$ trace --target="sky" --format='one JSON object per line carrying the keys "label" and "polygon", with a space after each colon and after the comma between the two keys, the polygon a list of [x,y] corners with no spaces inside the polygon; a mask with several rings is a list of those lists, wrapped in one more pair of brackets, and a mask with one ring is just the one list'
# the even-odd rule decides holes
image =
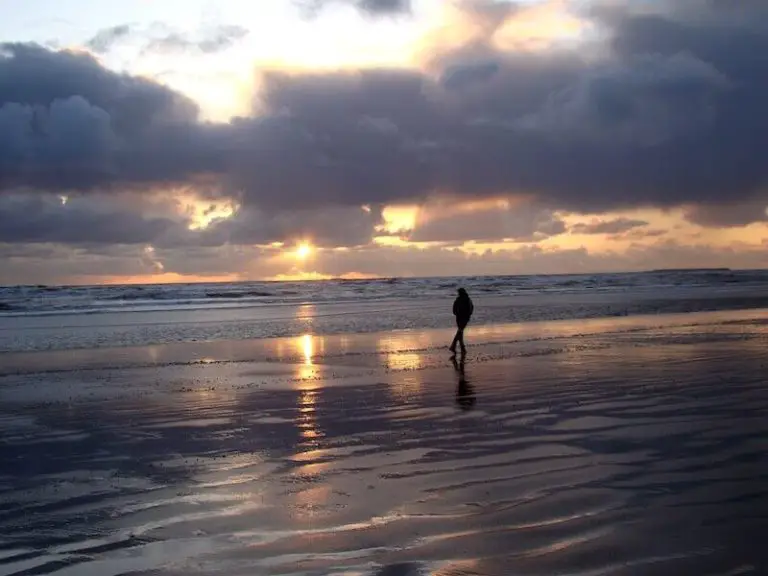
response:
{"label": "sky", "polygon": [[74,284],[304,279],[450,275],[580,273],[690,267],[768,268],[768,4],[761,0],[221,0],[39,0],[35,2],[0,1],[0,248],[2,284]]}

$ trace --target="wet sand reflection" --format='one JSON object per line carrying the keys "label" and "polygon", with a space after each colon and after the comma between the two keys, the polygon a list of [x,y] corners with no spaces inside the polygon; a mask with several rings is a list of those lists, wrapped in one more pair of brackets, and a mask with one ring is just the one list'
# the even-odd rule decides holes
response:
{"label": "wet sand reflection", "polygon": [[473,388],[466,376],[465,365],[465,360],[463,356],[458,362],[455,356],[451,358],[457,377],[456,401],[460,408],[464,410],[470,410],[474,407],[476,400],[475,393]]}
{"label": "wet sand reflection", "polygon": [[417,352],[431,345],[432,339],[428,336],[423,334],[404,333],[400,334],[389,334],[377,341],[377,351],[383,358],[383,363],[388,371],[394,371],[407,372],[406,376],[392,383],[390,390],[392,396],[400,402],[406,403],[421,392],[422,383],[420,371],[423,367],[424,360],[423,355]]}

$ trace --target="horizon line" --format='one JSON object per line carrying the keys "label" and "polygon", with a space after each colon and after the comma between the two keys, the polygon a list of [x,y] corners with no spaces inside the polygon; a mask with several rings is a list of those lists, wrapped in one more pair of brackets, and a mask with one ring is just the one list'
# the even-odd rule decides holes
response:
{"label": "horizon line", "polygon": [[768,270],[767,268],[695,267],[685,268],[664,268],[614,271],[588,272],[556,273],[485,274],[469,274],[418,276],[378,276],[347,278],[341,276],[325,278],[244,280],[221,281],[180,281],[162,282],[106,283],[46,284],[37,283],[21,284],[0,284],[0,289],[27,288],[73,288],[147,286],[212,285],[260,283],[268,284],[289,283],[360,282],[401,280],[455,278],[500,278],[541,276],[546,277],[572,276],[637,274],[666,273],[680,272],[684,273],[699,272],[760,272]]}

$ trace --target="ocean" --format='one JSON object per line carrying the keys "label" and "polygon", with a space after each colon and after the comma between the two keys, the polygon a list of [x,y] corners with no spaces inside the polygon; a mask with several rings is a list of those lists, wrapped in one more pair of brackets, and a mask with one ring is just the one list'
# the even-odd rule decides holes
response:
{"label": "ocean", "polygon": [[142,346],[178,342],[199,342],[392,331],[438,328],[452,325],[451,306],[457,286],[465,286],[477,306],[472,326],[493,324],[760,308],[768,306],[768,271],[714,270],[675,270],[606,274],[461,277],[291,282],[254,282],[111,286],[32,286],[0,287],[0,352],[89,349],[108,347]]}

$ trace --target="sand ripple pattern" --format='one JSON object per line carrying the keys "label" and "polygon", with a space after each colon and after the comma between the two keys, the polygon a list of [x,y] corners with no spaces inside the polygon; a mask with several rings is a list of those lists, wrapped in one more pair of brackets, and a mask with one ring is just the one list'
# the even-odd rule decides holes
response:
{"label": "sand ripple pattern", "polygon": [[307,381],[282,390],[234,389],[189,368],[175,381],[155,382],[148,393],[127,394],[124,383],[103,382],[98,399],[86,392],[71,399],[24,401],[8,393],[19,380],[5,379],[0,426],[0,575],[278,574],[300,576],[461,576],[578,574],[731,575],[768,573],[768,553],[763,539],[768,532],[768,390],[765,383],[766,341],[752,340],[609,347],[484,363],[470,362],[463,366],[389,374],[385,380],[342,387]]}

